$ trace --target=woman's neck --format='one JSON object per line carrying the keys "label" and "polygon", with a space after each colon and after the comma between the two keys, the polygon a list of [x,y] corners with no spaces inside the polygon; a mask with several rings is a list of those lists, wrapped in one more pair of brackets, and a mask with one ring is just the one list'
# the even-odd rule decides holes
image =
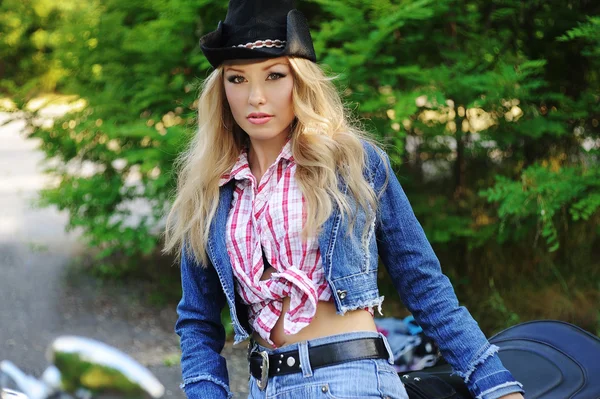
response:
{"label": "woman's neck", "polygon": [[269,140],[256,140],[250,139],[250,142],[248,154],[248,161],[250,169],[258,183],[266,171],[276,160],[287,141],[287,135],[281,135]]}

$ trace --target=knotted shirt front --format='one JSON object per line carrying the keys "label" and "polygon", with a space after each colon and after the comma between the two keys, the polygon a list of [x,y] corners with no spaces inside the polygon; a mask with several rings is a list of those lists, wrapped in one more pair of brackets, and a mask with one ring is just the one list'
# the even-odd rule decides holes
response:
{"label": "knotted shirt front", "polygon": [[[243,150],[231,171],[220,179],[219,185],[223,185],[232,180],[236,180],[226,228],[226,246],[237,282],[236,289],[249,309],[249,321],[254,330],[265,340],[275,346],[270,337],[270,332],[281,315],[283,306],[283,298],[290,297],[290,308],[284,316],[283,326],[285,334],[294,334],[310,323],[315,314],[318,301],[328,301],[331,297],[331,291],[325,279],[317,237],[309,237],[303,242],[301,233],[306,216],[304,199],[295,179],[296,166],[291,150],[291,143],[289,139],[274,163],[266,170],[259,184],[250,170],[247,149]],[[262,254],[275,270],[268,280],[261,280],[265,267]]]}

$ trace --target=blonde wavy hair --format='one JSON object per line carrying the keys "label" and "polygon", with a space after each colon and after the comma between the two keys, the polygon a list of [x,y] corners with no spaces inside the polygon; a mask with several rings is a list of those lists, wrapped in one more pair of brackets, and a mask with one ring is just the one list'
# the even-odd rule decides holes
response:
{"label": "blonde wavy hair", "polygon": [[[291,129],[291,146],[296,165],[296,180],[305,198],[307,217],[302,233],[304,238],[319,234],[322,225],[331,214],[335,201],[343,216],[356,214],[356,205],[373,217],[377,209],[377,198],[373,189],[365,179],[363,173],[366,161],[362,140],[377,145],[356,123],[351,123],[348,114],[332,81],[317,64],[302,58],[288,57],[294,80],[293,103],[296,120]],[[206,248],[209,236],[209,228],[216,212],[219,200],[219,181],[222,175],[230,171],[247,141],[247,135],[236,125],[228,105],[223,84],[223,66],[213,71],[203,83],[198,106],[198,129],[187,150],[180,155],[176,164],[178,172],[177,194],[166,221],[164,252],[178,250],[179,255],[185,244],[186,251],[191,251],[202,266],[207,264]],[[347,183],[349,193],[355,200],[351,201],[338,187],[338,175]],[[363,233],[363,240],[368,231],[369,225],[372,220],[368,220]],[[351,217],[350,226],[354,224],[355,218]]]}

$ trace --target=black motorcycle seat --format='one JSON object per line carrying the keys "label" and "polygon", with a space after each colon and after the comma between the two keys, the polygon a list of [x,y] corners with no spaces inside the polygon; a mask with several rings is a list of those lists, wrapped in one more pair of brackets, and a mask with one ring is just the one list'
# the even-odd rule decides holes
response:
{"label": "black motorcycle seat", "polygon": [[[600,339],[581,328],[565,322],[550,320],[542,320],[523,323],[506,329],[490,338],[490,342],[500,347],[498,355],[505,366],[524,387],[527,399],[600,399]],[[449,383],[463,396],[470,397],[465,385],[459,377],[450,376],[451,370],[449,365],[443,364],[418,372],[407,373],[412,376],[422,373],[433,374]]]}

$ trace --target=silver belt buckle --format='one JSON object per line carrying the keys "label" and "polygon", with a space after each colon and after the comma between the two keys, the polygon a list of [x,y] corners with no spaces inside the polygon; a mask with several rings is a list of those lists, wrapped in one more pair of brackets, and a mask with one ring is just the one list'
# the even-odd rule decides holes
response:
{"label": "silver belt buckle", "polygon": [[261,355],[262,359],[262,363],[260,367],[261,369],[261,378],[257,383],[258,387],[262,390],[264,391],[266,388],[268,380],[269,368],[269,357],[267,352],[266,351],[262,351],[258,353]]}

